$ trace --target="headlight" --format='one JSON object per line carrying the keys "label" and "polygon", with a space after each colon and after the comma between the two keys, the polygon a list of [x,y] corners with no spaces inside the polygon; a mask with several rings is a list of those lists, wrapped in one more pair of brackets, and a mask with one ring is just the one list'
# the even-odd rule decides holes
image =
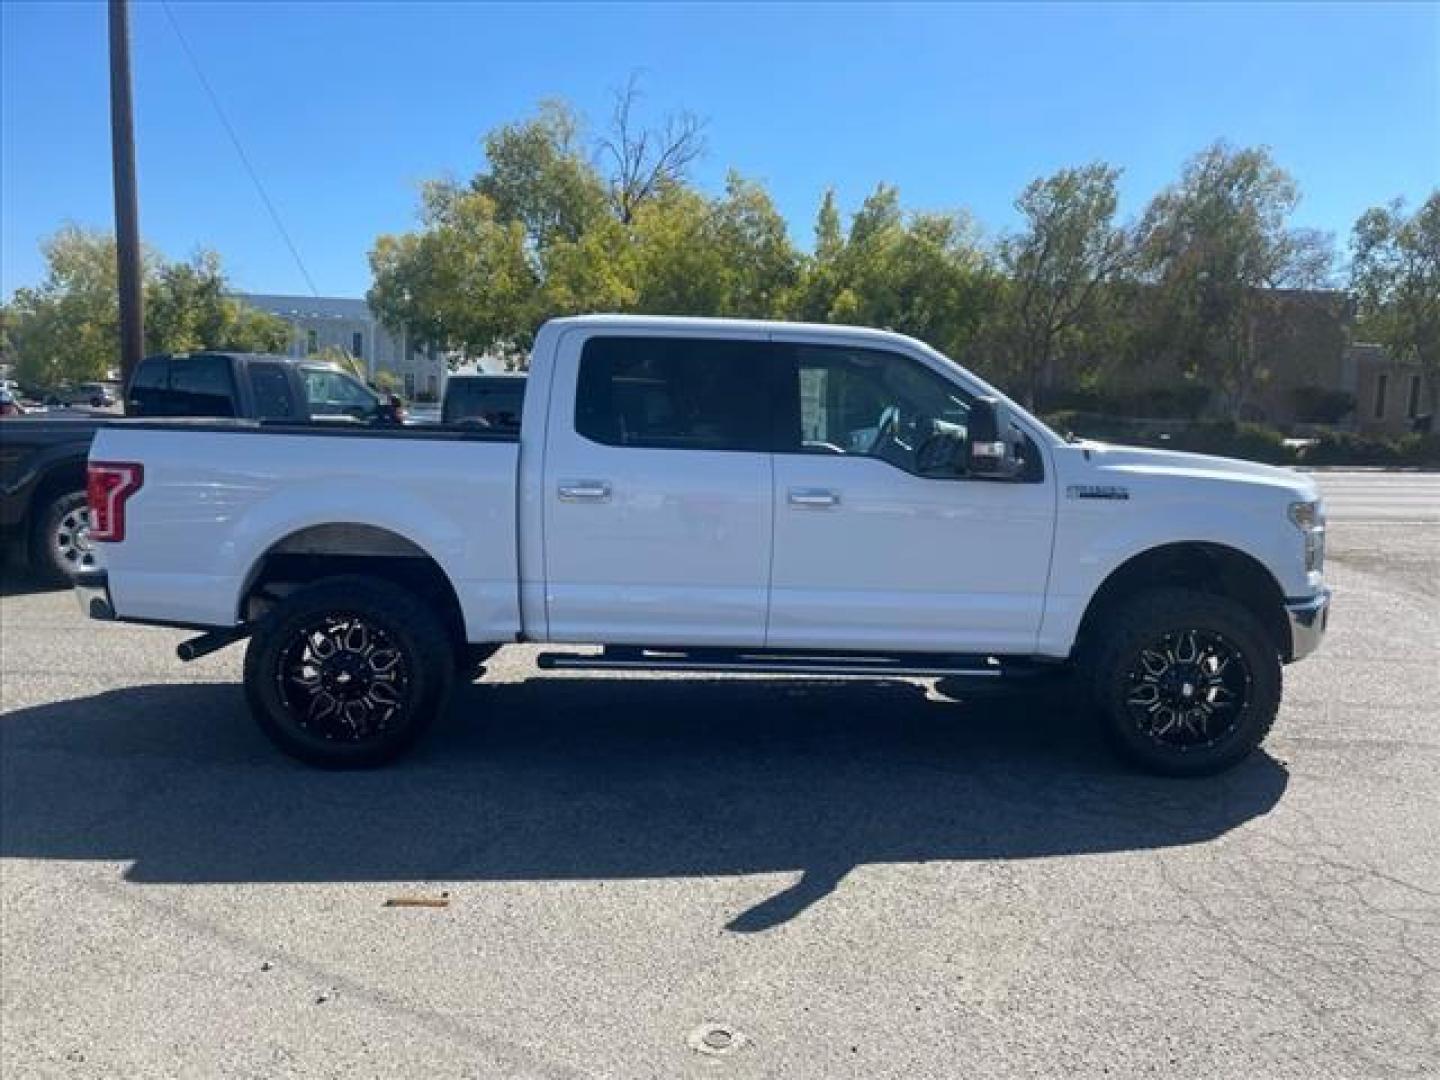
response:
{"label": "headlight", "polygon": [[1325,520],[1322,500],[1314,500],[1290,503],[1288,510],[1288,517],[1302,533],[1304,537],[1305,568],[1307,572],[1322,570],[1324,557]]}
{"label": "headlight", "polygon": [[1303,531],[1309,531],[1316,528],[1323,528],[1324,522],[1322,503],[1318,500],[1294,502],[1289,505],[1289,516],[1291,521]]}

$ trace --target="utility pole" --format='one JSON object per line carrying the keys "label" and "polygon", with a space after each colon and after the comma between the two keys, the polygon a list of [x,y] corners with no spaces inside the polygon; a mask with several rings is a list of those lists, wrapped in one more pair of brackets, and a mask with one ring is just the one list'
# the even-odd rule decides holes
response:
{"label": "utility pole", "polygon": [[121,377],[122,387],[126,389],[144,350],[142,280],[135,167],[134,124],[129,49],[128,0],[109,0],[109,25],[112,150],[118,269]]}

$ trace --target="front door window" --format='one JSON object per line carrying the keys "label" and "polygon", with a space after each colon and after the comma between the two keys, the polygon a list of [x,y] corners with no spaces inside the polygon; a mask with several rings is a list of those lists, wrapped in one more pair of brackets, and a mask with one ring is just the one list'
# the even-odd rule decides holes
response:
{"label": "front door window", "polygon": [[796,351],[799,404],[799,450],[804,453],[875,457],[916,475],[954,477],[967,433],[969,407],[966,395],[953,383],[908,357],[880,350],[800,346]]}

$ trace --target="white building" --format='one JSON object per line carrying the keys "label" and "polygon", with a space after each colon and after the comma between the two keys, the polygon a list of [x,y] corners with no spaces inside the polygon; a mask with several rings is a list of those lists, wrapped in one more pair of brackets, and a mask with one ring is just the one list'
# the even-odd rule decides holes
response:
{"label": "white building", "polygon": [[290,348],[291,355],[303,356],[331,346],[363,360],[368,379],[373,380],[379,371],[390,372],[401,381],[408,400],[437,401],[443,389],[447,367],[445,357],[436,350],[412,344],[405,333],[394,334],[383,325],[363,299],[262,294],[240,294],[238,298],[255,308],[280,317],[296,329]]}

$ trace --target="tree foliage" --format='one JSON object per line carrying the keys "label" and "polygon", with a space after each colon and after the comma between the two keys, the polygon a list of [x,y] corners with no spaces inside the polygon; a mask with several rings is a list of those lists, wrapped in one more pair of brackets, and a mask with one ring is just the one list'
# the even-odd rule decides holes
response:
{"label": "tree foliage", "polygon": [[426,344],[470,358],[491,352],[523,355],[540,323],[551,317],[597,310],[774,317],[786,315],[801,272],[801,259],[789,239],[783,219],[764,188],[732,172],[722,195],[709,197],[688,182],[687,170],[703,150],[702,122],[682,113],[648,127],[638,119],[638,94],[633,80],[618,96],[608,129],[588,144],[580,121],[565,106],[549,102],[531,120],[499,127],[484,138],[485,168],[468,182],[436,181],[423,190],[421,227],[414,232],[379,237],[370,255],[374,277],[369,302],[387,324]]}
{"label": "tree foliage", "polygon": [[1276,290],[1314,288],[1327,282],[1333,262],[1332,241],[1326,235],[1290,226],[1290,218],[1300,198],[1293,178],[1278,166],[1267,148],[1234,149],[1220,141],[1198,154],[1185,164],[1180,180],[1153,198],[1140,223],[1136,250],[1143,281],[1154,287],[1152,309],[1163,325],[1163,339],[1192,373],[1213,382],[1226,394],[1232,414],[1238,416],[1264,375],[1263,356],[1257,342],[1257,328],[1263,315],[1277,303]]}
{"label": "tree foliage", "polygon": [[802,267],[778,211],[764,188],[733,173],[720,197],[707,196],[687,181],[687,171],[703,150],[703,124],[689,114],[676,114],[652,126],[638,120],[639,94],[633,81],[617,95],[609,128],[591,142],[571,109],[550,101],[531,120],[505,125],[485,136],[485,168],[467,182],[436,180],[423,189],[419,230],[378,238],[370,256],[374,277],[369,303],[390,327],[406,330],[414,339],[468,358],[488,353],[523,355],[544,319],[587,311],[632,311],[776,317],[785,314]]}
{"label": "tree foliage", "polygon": [[[8,352],[13,358],[18,381],[44,388],[66,382],[102,379],[119,363],[118,279],[115,242],[112,235],[66,226],[43,243],[48,274],[38,287],[18,289],[4,309]],[[247,306],[230,294],[217,254],[203,250],[187,261],[169,262],[148,250],[142,260],[145,313],[145,346],[148,353],[193,351],[209,347],[253,351],[276,351],[287,347],[292,332],[287,322]]]}
{"label": "tree foliage", "polygon": [[[595,133],[563,102],[544,102],[534,115],[485,134],[483,167],[469,179],[437,179],[423,185],[416,228],[375,239],[369,304],[388,326],[461,362],[498,352],[510,366],[523,365],[536,330],[547,318],[596,311],[798,319],[866,324],[908,333],[958,357],[1034,404],[1123,402],[1122,408],[1190,413],[1213,407],[1212,388],[1237,418],[1263,387],[1281,347],[1289,358],[1308,347],[1296,325],[1319,325],[1330,341],[1343,341],[1345,296],[1329,290],[1334,259],[1330,237],[1293,225],[1299,187],[1264,147],[1207,146],[1134,218],[1119,218],[1118,169],[1102,162],[1060,170],[1031,182],[1017,198],[1018,228],[991,241],[965,212],[917,212],[904,206],[897,188],[881,183],[847,216],[832,189],[822,194],[809,252],[798,249],[765,185],[732,171],[719,192],[697,186],[689,172],[705,151],[705,122],[684,111],[649,121],[634,79],[617,93],[605,126]],[[103,377],[119,355],[114,243],[110,237],[70,227],[46,241],[47,277],[0,308],[0,344],[24,381],[41,385]],[[1440,385],[1440,190],[1412,213],[1398,202],[1367,211],[1353,228],[1350,284],[1362,334],[1424,364],[1434,395]],[[217,255],[206,252],[175,263],[145,253],[146,349],[176,351],[212,347],[276,350],[288,344],[285,322],[244,306],[229,294]],[[1306,304],[1324,310],[1320,320],[1296,318]],[[1143,375],[1153,364],[1166,372],[1164,381]]]}
{"label": "tree foliage", "polygon": [[1017,381],[1032,406],[1058,354],[1074,349],[1086,330],[1091,329],[1106,287],[1125,267],[1132,252],[1127,231],[1116,223],[1118,169],[1100,162],[1079,168],[1063,170],[1030,183],[1014,204],[1026,223],[1023,232],[1002,239],[998,257],[1008,285],[1000,316],[1001,332],[1008,341]]}
{"label": "tree foliage", "polygon": [[1016,200],[1022,226],[990,244],[965,212],[909,212],[893,186],[879,184],[846,221],[832,190],[822,196],[810,253],[798,251],[765,187],[732,171],[718,194],[692,184],[687,171],[703,150],[703,124],[684,113],[649,127],[637,120],[639,98],[633,82],[618,95],[607,129],[592,138],[571,110],[551,102],[526,121],[502,126],[485,137],[485,168],[468,181],[436,181],[425,188],[419,229],[376,240],[371,304],[390,326],[463,359],[496,352],[522,358],[540,324],[549,317],[592,311],[804,319],[880,326],[912,334],[1005,380],[1033,403],[1051,379],[1074,386],[1161,357],[1193,387],[1219,388],[1236,415],[1264,380],[1272,342],[1259,328],[1285,321],[1277,290],[1324,284],[1332,266],[1330,238],[1291,226],[1298,188],[1264,148],[1235,149],[1218,142],[1187,162],[1178,182],[1156,195],[1136,226],[1118,219],[1118,168],[1099,162],[1037,178]]}
{"label": "tree foliage", "polygon": [[1402,201],[1367,210],[1356,223],[1352,236],[1351,285],[1364,335],[1390,348],[1397,356],[1416,359],[1429,377],[1431,410],[1435,411],[1440,390],[1440,189],[1435,190],[1413,214],[1407,215]]}

